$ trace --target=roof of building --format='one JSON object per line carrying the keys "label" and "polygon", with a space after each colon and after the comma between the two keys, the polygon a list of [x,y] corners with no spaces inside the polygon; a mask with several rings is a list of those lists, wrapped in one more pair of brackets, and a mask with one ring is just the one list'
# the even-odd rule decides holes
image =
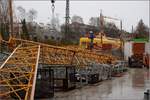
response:
{"label": "roof of building", "polygon": [[144,43],[149,41],[149,38],[135,38],[131,39],[131,41],[136,42],[144,42]]}

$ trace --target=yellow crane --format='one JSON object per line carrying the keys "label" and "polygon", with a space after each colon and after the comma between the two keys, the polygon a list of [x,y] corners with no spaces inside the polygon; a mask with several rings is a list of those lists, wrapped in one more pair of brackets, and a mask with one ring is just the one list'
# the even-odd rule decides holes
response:
{"label": "yellow crane", "polygon": [[[8,48],[12,50],[11,54],[9,56],[3,63],[0,67],[0,98],[3,99],[12,99],[11,96],[15,96],[16,99],[29,100],[34,100],[35,87],[36,83],[37,71],[38,65],[41,63],[55,65],[59,64],[60,65],[74,65],[77,67],[85,67],[88,65],[89,61],[93,61],[96,63],[100,63],[104,64],[111,60],[113,62],[117,59],[111,55],[107,55],[99,54],[85,50],[81,50],[73,48],[72,49],[63,47],[54,46],[36,42],[20,39],[10,37],[9,41],[5,42],[7,41],[2,40],[2,36],[0,39],[8,45]],[[11,18],[11,33],[13,33],[13,19]],[[9,0],[9,4],[11,4],[13,0]],[[10,12],[11,17],[12,17],[12,12]],[[12,9],[12,6],[10,6],[10,9]]]}
{"label": "yellow crane", "polygon": [[[88,65],[88,61],[93,61],[97,63],[101,63],[104,64],[108,62],[108,61],[112,61],[113,62],[117,60],[116,58],[110,55],[96,54],[98,53],[91,52],[87,50],[82,50],[73,48],[69,48],[54,46],[36,42],[25,40],[13,38],[11,38],[8,43],[8,46],[12,49],[12,53],[10,55],[3,63],[0,67],[0,89],[1,87],[0,94],[0,98],[3,99],[11,99],[11,95],[15,96],[16,99],[30,100],[34,100],[34,96],[36,80],[37,70],[39,64],[41,63],[53,65],[73,65],[77,67],[77,68],[80,67],[84,68]],[[24,94],[19,94],[22,93]]]}
{"label": "yellow crane", "polygon": [[121,22],[120,23],[120,29],[122,32],[122,20],[120,19],[115,18],[107,16],[103,16],[102,11],[101,9],[100,18],[100,31],[101,29],[99,36],[100,34],[101,40],[101,45],[103,42],[103,35],[105,34],[104,31],[104,19],[109,19],[117,21]]}

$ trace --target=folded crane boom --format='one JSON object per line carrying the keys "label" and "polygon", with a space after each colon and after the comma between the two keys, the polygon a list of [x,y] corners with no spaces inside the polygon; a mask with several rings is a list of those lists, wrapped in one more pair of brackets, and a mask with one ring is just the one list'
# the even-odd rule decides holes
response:
{"label": "folded crane boom", "polygon": [[20,99],[29,100],[29,99],[33,100],[34,98],[34,92],[35,88],[36,80],[37,69],[39,64],[58,65],[72,65],[76,67],[84,67],[88,66],[90,60],[96,63],[101,63],[103,64],[109,62],[107,61],[112,61],[112,62],[116,60],[117,59],[109,55],[105,55],[93,53],[89,51],[72,48],[73,49],[63,47],[53,46],[41,43],[25,40],[13,38],[11,38],[8,43],[8,45],[13,51],[11,55],[7,58],[1,66],[0,69],[0,87],[1,89],[0,94],[0,98],[10,99],[10,97],[12,97],[16,99]]}

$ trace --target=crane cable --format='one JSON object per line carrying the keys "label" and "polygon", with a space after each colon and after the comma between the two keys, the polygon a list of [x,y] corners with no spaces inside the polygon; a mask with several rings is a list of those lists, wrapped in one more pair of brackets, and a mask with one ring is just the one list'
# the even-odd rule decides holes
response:
{"label": "crane cable", "polygon": [[55,17],[54,15],[55,11],[55,4],[54,6],[55,0],[51,0],[52,6],[51,5],[52,13],[52,28],[55,29],[55,25],[54,21]]}

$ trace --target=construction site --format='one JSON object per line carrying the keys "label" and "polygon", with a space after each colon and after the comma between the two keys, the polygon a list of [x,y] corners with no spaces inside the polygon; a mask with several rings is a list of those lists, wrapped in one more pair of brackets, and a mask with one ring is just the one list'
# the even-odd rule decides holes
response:
{"label": "construction site", "polygon": [[[65,42],[60,42],[59,37],[57,37],[58,42],[52,44],[45,42],[48,36],[42,36],[45,38],[41,41],[37,36],[35,39],[35,35],[27,37],[24,37],[28,35],[20,35],[27,28],[20,28],[20,23],[14,10],[14,0],[0,0],[0,100],[150,100],[150,59],[150,43],[149,38],[145,40],[138,39],[132,38],[133,36],[128,37],[121,35],[116,38],[110,37],[105,34],[104,25],[106,19],[110,19],[119,22],[119,32],[124,32],[122,27],[122,20],[114,17],[104,16],[100,10],[99,19],[99,30],[95,32],[94,28],[88,25],[85,25],[87,29],[86,34],[78,38],[78,44],[72,44],[66,45]],[[63,41],[68,39],[71,25],[70,22],[70,4],[71,4],[70,0],[62,0],[65,4],[65,21],[64,28],[65,38],[62,38]],[[55,2],[59,2],[59,0],[51,0],[47,1],[51,4],[52,16],[52,34],[56,34],[55,21],[53,21],[56,5],[55,7]],[[79,23],[75,23],[76,26],[80,25]]]}

